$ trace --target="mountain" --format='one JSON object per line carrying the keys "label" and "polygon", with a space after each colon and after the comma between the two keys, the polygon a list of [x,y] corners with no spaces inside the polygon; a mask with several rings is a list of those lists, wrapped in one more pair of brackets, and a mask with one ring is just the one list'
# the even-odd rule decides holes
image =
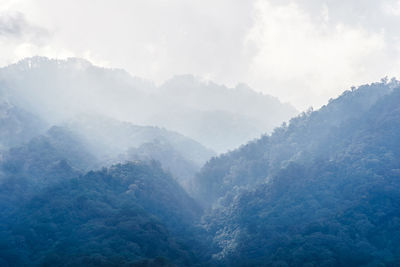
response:
{"label": "mountain", "polygon": [[[66,144],[63,152],[67,152],[66,149],[81,149],[96,158],[89,162],[82,160],[78,168],[85,170],[128,160],[136,159],[149,160],[155,159],[160,161],[165,169],[171,172],[188,189],[195,172],[215,153],[197,142],[174,132],[152,126],[140,126],[127,122],[123,122],[104,116],[87,113],[68,117],[68,111],[62,116],[57,116],[65,111],[63,104],[58,105],[56,94],[62,95],[64,90],[69,91],[67,77],[79,87],[81,82],[94,87],[100,86],[95,79],[89,79],[93,84],[82,81],[82,77],[77,77],[80,69],[87,67],[86,72],[79,76],[102,75],[102,85],[113,83],[98,69],[90,70],[90,63],[73,59],[64,69],[65,73],[58,69],[54,69],[54,62],[41,58],[36,58],[30,62],[25,62],[27,66],[21,63],[2,70],[6,75],[0,88],[0,163],[4,157],[9,157],[8,149],[13,148],[13,153],[17,153],[18,149],[22,161],[25,152],[29,158],[35,143],[39,154],[44,142],[57,140]],[[146,146],[142,146],[142,152],[135,155],[131,151],[145,143],[160,142],[164,144],[165,148],[162,155],[154,150],[147,151],[144,158],[143,150]],[[110,76],[119,81],[129,80],[129,75],[121,71],[110,70]],[[43,71],[48,71],[50,82],[43,87],[31,80],[40,80]],[[37,94],[42,91],[46,94],[44,99],[37,99]],[[54,127],[46,133],[52,122],[61,127]],[[54,103],[46,104],[47,97],[52,98]],[[58,128],[58,134],[67,134],[58,138],[54,135]],[[57,120],[50,119],[48,114],[59,117]],[[69,143],[68,138],[75,138],[75,142]],[[188,167],[183,171],[180,162]],[[19,72],[23,72],[21,76],[12,78]],[[175,158],[175,164],[171,164],[171,158]],[[78,162],[79,158],[68,157]],[[5,79],[10,83],[4,83]],[[99,87],[100,92],[103,87]],[[62,140],[64,136],[67,140]],[[130,154],[126,152],[130,149]]]}
{"label": "mountain", "polygon": [[[311,110],[291,119],[289,124],[284,123],[281,127],[276,128],[271,135],[265,135],[257,140],[252,141],[233,151],[214,158],[204,166],[197,179],[198,185],[197,189],[207,191],[207,200],[212,202],[237,186],[244,186],[253,185],[266,181],[268,176],[272,176],[292,161],[310,161],[316,158],[326,157],[338,148],[335,142],[344,143],[343,139],[338,139],[338,135],[343,136],[342,130],[343,125],[351,123],[358,124],[358,119],[374,106],[379,99],[390,94],[397,85],[397,80],[389,83],[384,82],[361,86],[358,90],[346,91],[337,99],[331,99],[329,104],[314,112]],[[198,192],[200,198],[202,193]]]}
{"label": "mountain", "polygon": [[152,160],[159,161],[164,169],[169,172],[175,177],[179,184],[189,192],[191,192],[192,188],[192,182],[195,175],[200,169],[202,165],[198,165],[197,163],[193,161],[188,158],[186,158],[169,143],[163,140],[156,139],[155,141],[151,142],[144,143],[138,147],[129,149],[126,153],[122,158],[129,160],[142,161],[148,162]]}
{"label": "mountain", "polygon": [[3,166],[3,170],[10,172],[21,173],[25,172],[38,177],[44,174],[43,169],[49,167],[55,162],[62,160],[66,160],[70,165],[77,169],[82,171],[89,170],[96,166],[97,162],[98,161],[94,155],[90,153],[87,145],[76,135],[67,129],[57,126],[53,126],[44,134],[36,137],[24,144],[10,149],[4,154],[1,164]]}
{"label": "mountain", "polygon": [[51,125],[56,125],[81,113],[96,114],[139,125],[152,125],[179,132],[218,152],[223,152],[235,148],[241,144],[271,130],[298,112],[288,104],[284,104],[274,97],[255,92],[247,86],[242,84],[234,88],[230,88],[210,82],[205,82],[190,75],[176,76],[159,87],[150,82],[130,75],[122,70],[96,67],[86,60],[74,58],[66,60],[56,60],[40,57],[32,57],[0,69],[0,84],[11,103],[39,117]]}
{"label": "mountain", "polygon": [[154,162],[150,164],[134,163],[121,164],[65,180],[38,192],[0,223],[0,262],[13,266],[37,265],[90,266],[151,266],[172,266],[176,264],[183,266],[193,265],[199,258],[191,251],[197,246],[195,241],[190,241],[194,232],[193,223],[201,214],[201,209],[169,175],[163,172],[160,166]]}
{"label": "mountain", "polygon": [[[228,88],[190,76],[178,76],[160,86],[132,77],[124,71],[98,68],[86,61],[75,59],[60,61],[33,57],[0,70],[0,264],[6,266],[242,266],[400,266],[400,82],[394,79],[361,86],[347,91],[318,110],[304,112],[270,132],[272,125],[281,123],[293,109],[268,96],[256,93],[244,85]],[[233,148],[240,142],[247,142],[238,148],[218,156],[199,141],[221,152]],[[248,141],[262,132],[262,137]]]}
{"label": "mountain", "polygon": [[[170,174],[164,172],[160,164],[154,161],[151,152],[146,160],[114,165],[97,171],[88,171],[92,169],[99,169],[103,161],[93,148],[94,143],[100,140],[101,135],[93,136],[93,142],[88,142],[82,132],[70,125],[54,126],[44,133],[33,138],[28,142],[6,150],[0,162],[0,240],[0,262],[2,266],[49,265],[56,265],[63,261],[63,265],[107,266],[111,265],[158,266],[191,265],[199,260],[199,251],[205,251],[202,240],[197,237],[202,231],[197,225],[203,210],[185,191]],[[197,143],[178,134],[152,127],[139,127],[111,120],[114,124],[113,130],[102,133],[111,138],[117,138],[121,141],[132,140],[127,144],[138,144],[156,137],[168,142],[168,147],[182,158],[181,154],[175,151],[170,143],[196,148]],[[184,155],[197,155],[195,149]],[[170,152],[166,151],[162,156],[169,157]]]}
{"label": "mountain", "polygon": [[195,139],[219,152],[224,152],[229,149],[233,149],[242,144],[260,136],[262,134],[271,131],[280,124],[298,113],[291,105],[281,103],[278,99],[271,96],[255,92],[251,88],[244,84],[239,84],[234,88],[230,88],[210,82],[202,81],[190,75],[183,75],[177,76],[166,82],[160,87],[160,93],[163,99],[167,99],[170,107],[155,117],[148,119],[157,125],[161,125],[169,129],[173,129]]}
{"label": "mountain", "polygon": [[7,95],[11,103],[37,115],[52,125],[57,124],[80,113],[97,113],[114,117],[124,113],[124,118],[135,119],[135,114],[141,114],[149,101],[145,99],[153,86],[152,84],[144,80],[130,76],[127,72],[117,69],[106,69],[94,66],[89,62],[83,59],[73,58],[66,60],[53,60],[43,57],[34,57],[23,60],[0,69],[0,83],[3,89],[3,93]]}
{"label": "mountain", "polygon": [[34,138],[28,142],[12,148],[4,152],[0,161],[0,216],[4,218],[8,217],[11,212],[18,208],[21,203],[28,200],[37,192],[47,187],[72,178],[84,173],[99,164],[97,158],[86,149],[87,147],[78,136],[64,128],[54,126],[45,133]]}
{"label": "mountain", "polygon": [[28,141],[34,137],[44,132],[47,126],[40,118],[29,112],[11,103],[0,94],[0,150],[6,150],[11,147],[16,146]]}
{"label": "mountain", "polygon": [[199,143],[178,133],[161,128],[152,126],[140,126],[127,122],[123,122],[113,119],[101,116],[85,115],[80,115],[62,125],[68,129],[83,140],[91,153],[97,157],[101,166],[108,165],[120,162],[136,160],[148,161],[155,160],[159,161],[164,169],[171,172],[181,185],[188,189],[195,174],[208,159],[215,155],[213,151],[204,147]]}
{"label": "mountain", "polygon": [[213,159],[206,164],[196,179],[197,197],[210,210],[204,219],[206,228],[213,237],[214,247],[209,252],[218,264],[235,266],[397,266],[400,262],[400,232],[398,227],[400,219],[400,143],[398,138],[400,131],[400,84],[397,80],[384,81],[364,86],[346,92],[317,111],[310,111],[291,120],[289,124],[276,129],[272,135],[265,136],[234,151]]}
{"label": "mountain", "polygon": [[4,207],[8,206],[12,207],[21,198],[28,198],[33,193],[48,186],[91,170],[118,163],[137,160],[148,162],[155,160],[159,161],[164,169],[170,172],[173,176],[186,190],[190,191],[192,179],[203,163],[212,156],[213,152],[205,148],[196,142],[179,134],[155,127],[138,126],[97,116],[82,116],[60,126],[54,126],[44,133],[33,138],[27,142],[4,151],[0,163],[0,191],[14,194],[13,198],[4,198]]}

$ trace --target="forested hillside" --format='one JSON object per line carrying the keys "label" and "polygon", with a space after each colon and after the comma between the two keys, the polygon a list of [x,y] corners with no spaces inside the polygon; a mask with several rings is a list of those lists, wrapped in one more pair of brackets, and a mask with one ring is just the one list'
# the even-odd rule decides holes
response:
{"label": "forested hillside", "polygon": [[400,267],[400,0],[364,1],[303,0],[197,1],[135,0],[105,1],[0,0],[0,267],[363,267]]}
{"label": "forested hillside", "polygon": [[191,265],[199,259],[193,252],[193,248],[200,248],[196,241],[192,241],[194,235],[193,224],[201,214],[200,208],[168,174],[164,173],[156,162],[149,165],[140,163],[131,163],[123,165],[116,165],[111,168],[64,180],[39,192],[19,206],[17,210],[1,221],[1,243],[0,259],[11,266],[21,265],[55,265],[72,266],[111,266],[134,264],[147,264],[153,262],[157,266],[175,263],[182,266]]}
{"label": "forested hillside", "polygon": [[[247,186],[266,181],[268,177],[272,176],[291,162],[297,162],[305,164],[321,158],[325,159],[330,158],[341,149],[349,149],[348,145],[362,141],[355,138],[348,140],[353,132],[345,127],[356,126],[362,128],[365,124],[366,113],[374,110],[384,97],[391,98],[398,86],[398,82],[394,80],[364,86],[344,92],[339,98],[330,100],[329,104],[314,112],[309,110],[290,120],[288,124],[284,123],[281,127],[276,128],[271,135],[265,135],[259,139],[252,141],[233,151],[214,158],[205,165],[196,180],[199,199],[202,199],[202,191],[206,192],[205,199],[209,204],[237,186]],[[385,117],[378,112],[376,116]]]}
{"label": "forested hillside", "polygon": [[155,160],[159,161],[165,170],[172,173],[179,183],[187,189],[190,188],[194,175],[208,159],[215,155],[215,152],[206,148],[199,143],[176,132],[170,131],[166,129],[152,126],[140,126],[127,122],[123,122],[113,119],[101,116],[85,115],[81,115],[63,124],[62,125],[81,138],[93,155],[97,156],[99,166],[107,166],[120,162],[136,160],[148,161]]}
{"label": "forested hillside", "polygon": [[21,108],[16,106],[10,102],[8,100],[5,96],[1,94],[1,89],[0,92],[0,152],[14,146],[19,145],[27,141],[45,131],[47,126],[45,122],[38,117],[31,113]]}
{"label": "forested hillside", "polygon": [[[400,84],[396,79],[383,81],[350,89],[315,112],[311,109],[283,124],[268,135],[266,125],[260,124],[266,133],[234,150],[217,156],[214,152],[193,139],[161,127],[137,125],[93,112],[76,113],[60,118],[56,113],[49,117],[45,113],[61,108],[54,104],[44,107],[9,90],[2,90],[0,110],[0,265],[5,266],[303,266],[396,266],[400,264]],[[98,86],[91,76],[103,72],[102,91],[114,84],[115,75],[122,75],[126,90],[135,84],[143,84],[123,72],[98,69],[83,61],[54,62],[42,59],[36,61],[25,61],[2,71],[13,77],[3,88],[15,85],[22,94],[24,82],[39,79],[44,67],[55,76],[48,82],[71,81],[60,72],[65,67],[70,76],[80,75],[78,86]],[[254,93],[243,87],[227,93],[230,89],[196,81],[193,77],[178,77],[162,87],[165,95],[176,94],[183,98],[171,101],[185,102],[194,108],[208,107],[216,118],[233,107],[252,101]],[[212,111],[228,93],[235,99],[218,115]],[[263,102],[254,103],[255,110],[247,110],[242,118],[254,116]],[[202,90],[216,93],[212,101],[202,100]],[[23,68],[23,77],[12,76],[15,69]],[[150,96],[157,89],[147,84]],[[29,90],[39,90],[40,82]],[[180,107],[169,112],[185,111]],[[229,116],[222,119],[230,123]],[[191,94],[184,90],[191,88]]]}
{"label": "forested hillside", "polygon": [[[224,265],[329,266],[397,266],[400,261],[400,231],[398,227],[400,219],[400,138],[400,87],[396,80],[363,86],[353,91],[347,91],[318,111],[306,113],[291,120],[289,124],[276,129],[273,134],[250,143],[238,150],[214,159],[207,163],[197,178],[198,186],[198,197],[207,208],[213,206],[208,213],[205,226],[214,237],[214,244],[220,248],[210,252],[217,261]],[[211,192],[212,198],[208,198],[207,190]]]}

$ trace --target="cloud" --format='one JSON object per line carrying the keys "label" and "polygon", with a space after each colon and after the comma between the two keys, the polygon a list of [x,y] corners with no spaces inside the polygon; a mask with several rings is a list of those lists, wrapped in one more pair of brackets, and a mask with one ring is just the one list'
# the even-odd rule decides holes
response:
{"label": "cloud", "polygon": [[256,22],[247,37],[247,42],[251,48],[258,50],[250,65],[248,80],[258,88],[264,88],[269,92],[304,109],[309,105],[318,106],[326,102],[328,98],[337,94],[353,84],[361,83],[380,77],[385,74],[376,69],[377,62],[385,57],[386,44],[383,32],[371,32],[357,25],[350,25],[338,22],[333,24],[327,6],[322,6],[318,16],[313,16],[308,12],[295,3],[281,4],[272,4],[266,1],[259,1],[256,6]]}
{"label": "cloud", "polygon": [[4,65],[12,63],[25,57],[33,56],[39,54],[48,54],[46,50],[50,50],[48,44],[51,36],[50,32],[43,27],[38,26],[28,21],[23,13],[18,11],[3,10],[0,14],[0,45],[1,49],[0,54],[1,60],[1,64]]}
{"label": "cloud", "polygon": [[106,0],[68,1],[37,0],[33,1],[11,0],[0,0],[0,46],[0,66],[27,56],[40,55],[63,58],[69,56],[83,57],[103,66],[124,68],[134,75],[153,80],[159,84],[174,75],[189,73],[232,86],[240,82],[249,84],[256,89],[279,97],[294,104],[301,109],[311,106],[317,107],[351,86],[378,80],[384,76],[400,76],[400,21],[398,0],[365,0],[343,1],[319,0],[221,0],[217,1],[155,0],[142,1],[134,0],[110,1]]}
{"label": "cloud", "polygon": [[23,29],[26,25],[26,22],[24,18],[21,13],[18,13],[13,16],[11,16],[8,14],[1,14],[0,17],[0,35],[3,36],[15,36],[20,37],[22,34]]}
{"label": "cloud", "polygon": [[388,15],[395,16],[400,16],[400,1],[396,1],[394,2],[384,3],[382,6],[383,12],[387,13]]}
{"label": "cloud", "polygon": [[28,23],[23,13],[17,12],[5,12],[0,14],[0,38],[7,39],[14,39],[26,41],[30,41],[36,43],[42,43],[44,38],[48,37],[49,34],[44,28],[32,25],[33,24]]}
{"label": "cloud", "polygon": [[123,0],[116,2],[98,0],[95,5],[93,1],[84,1],[70,0],[63,3],[45,0],[37,0],[35,6],[31,6],[31,13],[38,12],[46,14],[42,16],[34,15],[39,24],[50,24],[56,36],[53,46],[61,45],[81,56],[89,50],[91,55],[103,61],[112,62],[113,66],[127,68],[131,73],[161,82],[175,74],[192,73],[229,82],[246,70],[247,55],[243,54],[243,39],[252,23],[251,12],[253,1],[226,0],[214,1],[209,0],[188,2],[179,0],[165,1],[129,1]]}

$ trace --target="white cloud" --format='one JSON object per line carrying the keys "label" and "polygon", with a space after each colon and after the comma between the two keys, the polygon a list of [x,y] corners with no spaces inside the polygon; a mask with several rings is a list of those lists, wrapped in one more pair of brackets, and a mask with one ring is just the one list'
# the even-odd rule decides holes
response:
{"label": "white cloud", "polygon": [[160,83],[176,74],[190,73],[232,86],[240,82],[248,83],[258,90],[275,95],[302,108],[312,105],[317,107],[351,86],[378,80],[384,76],[399,75],[400,65],[400,17],[398,13],[400,5],[398,0],[383,0],[378,2],[374,0],[337,1],[319,0],[253,0],[249,1],[235,0],[192,0],[150,0],[146,1],[130,0],[110,1],[106,0],[68,1],[36,0],[0,0],[0,13],[5,14],[23,14],[20,26],[24,25],[24,34],[0,38],[0,65],[8,64],[25,56],[41,55],[62,58],[72,56],[83,57],[103,66],[124,68],[134,75],[150,79]]}
{"label": "white cloud", "polygon": [[[314,18],[301,9],[297,4],[291,3],[284,5],[274,5],[264,1],[258,1],[257,6],[256,21],[247,38],[247,42],[253,47],[257,47],[258,53],[253,59],[249,72],[249,80],[259,89],[268,84],[267,91],[287,101],[294,103],[303,108],[309,105],[321,105],[331,96],[335,95],[353,84],[376,78],[376,74],[370,72],[371,68],[382,55],[385,49],[385,43],[383,33],[369,33],[362,28],[349,26],[344,24],[328,25],[327,11],[321,13],[321,18]],[[378,77],[384,74],[378,72]],[[320,23],[315,23],[317,19]]]}
{"label": "white cloud", "polygon": [[382,5],[383,11],[387,13],[388,15],[399,16],[400,16],[400,1],[395,1],[397,2],[385,3]]}

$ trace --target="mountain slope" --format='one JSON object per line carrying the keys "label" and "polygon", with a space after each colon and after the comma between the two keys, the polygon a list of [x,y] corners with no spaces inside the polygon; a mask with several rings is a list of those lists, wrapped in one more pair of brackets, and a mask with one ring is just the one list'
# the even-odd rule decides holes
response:
{"label": "mountain slope", "polygon": [[221,184],[214,192],[214,207],[205,219],[207,228],[214,237],[214,244],[220,248],[211,251],[216,261],[226,265],[332,266],[397,266],[400,261],[400,232],[398,226],[400,219],[400,143],[398,138],[400,131],[400,87],[397,81],[368,85],[344,94],[319,111],[309,113],[295,119],[287,126],[277,129],[274,134],[265,137],[236,151],[210,162],[198,178],[207,180],[205,184]]}
{"label": "mountain slope", "polygon": [[136,125],[153,125],[179,132],[200,142],[204,145],[218,152],[224,152],[258,136],[262,133],[269,131],[298,112],[291,106],[280,102],[276,98],[256,92],[244,85],[239,85],[234,88],[229,88],[209,82],[203,82],[191,75],[174,77],[159,88],[150,82],[131,76],[126,71],[115,69],[107,69],[94,66],[89,62],[81,59],[73,58],[66,60],[54,60],[41,57],[32,57],[0,69],[0,84],[12,103],[40,117],[51,125],[58,124],[65,120],[82,113],[97,114],[132,123]]}
{"label": "mountain slope", "polygon": [[3,170],[13,173],[27,173],[32,176],[39,177],[44,174],[43,170],[50,166],[55,162],[66,160],[71,166],[82,171],[86,171],[95,167],[98,161],[94,155],[90,153],[87,145],[77,135],[65,128],[56,126],[53,126],[44,134],[34,138],[25,144],[9,149],[4,155],[1,163]]}
{"label": "mountain slope", "polygon": [[19,145],[28,141],[32,138],[44,132],[46,128],[46,124],[42,120],[36,116],[16,106],[5,99],[4,100],[0,94],[0,150],[6,150],[11,147]]}
{"label": "mountain slope", "polygon": [[210,82],[204,82],[190,75],[183,75],[172,78],[160,87],[160,93],[163,99],[167,99],[170,106],[164,112],[157,114],[155,117],[148,119],[156,124],[175,130],[191,137],[212,148],[219,152],[225,152],[229,149],[233,149],[250,140],[258,137],[262,134],[270,131],[284,121],[298,113],[291,105],[282,103],[278,99],[271,96],[255,92],[251,88],[244,84],[239,84],[234,88],[230,88]]}
{"label": "mountain slope", "polygon": [[[147,163],[140,162],[117,165],[83,175],[86,170],[99,167],[102,162],[94,152],[90,143],[79,134],[66,127],[54,126],[44,134],[34,138],[27,143],[10,149],[4,153],[0,166],[0,237],[0,263],[5,266],[44,265],[58,265],[62,262],[66,266],[75,265],[96,266],[103,265],[152,264],[156,266],[169,266],[173,263],[181,265],[190,265],[198,261],[199,251],[204,251],[203,244],[197,236],[201,231],[196,226],[202,211],[198,204],[188,196],[171,175],[164,172],[159,164],[147,158]],[[175,140],[179,143],[182,138],[189,144],[196,143],[179,135],[155,128],[136,127],[129,124],[128,132],[133,133],[127,139],[138,136],[130,142],[143,142],[143,138],[160,137]],[[140,131],[135,136],[131,128]],[[115,127],[113,131],[121,131]],[[198,255],[194,255],[195,248]],[[155,133],[149,136],[148,132]]]}
{"label": "mountain slope", "polygon": [[284,123],[282,127],[276,128],[271,135],[265,135],[259,139],[248,143],[238,149],[220,156],[211,160],[205,165],[195,181],[199,199],[205,194],[208,205],[216,199],[223,196],[226,192],[230,191],[236,186],[253,185],[265,181],[292,161],[305,163],[317,158],[327,158],[338,148],[337,141],[344,146],[347,139],[347,132],[343,129],[347,124],[358,125],[361,117],[381,99],[391,93],[394,87],[398,87],[398,81],[393,81],[389,83],[378,83],[362,86],[357,90],[343,92],[341,96],[315,112],[310,111],[303,113],[299,116],[291,119],[289,124]]}
{"label": "mountain slope", "polygon": [[33,195],[47,187],[75,177],[90,169],[98,164],[96,157],[89,152],[82,140],[71,132],[61,127],[53,127],[44,134],[36,137],[24,144],[11,148],[4,153],[0,162],[0,215],[3,219],[7,217],[24,202],[29,200]]}
{"label": "mountain slope", "polygon": [[153,160],[159,161],[164,169],[172,174],[181,186],[187,190],[185,191],[191,192],[192,188],[192,182],[195,175],[200,169],[201,165],[185,157],[178,151],[169,143],[163,140],[156,139],[155,141],[151,142],[144,143],[138,147],[129,149],[126,153],[122,158],[130,160],[138,160],[147,162]]}
{"label": "mountain slope", "polygon": [[164,169],[170,171],[179,182],[188,189],[195,174],[205,162],[216,153],[206,148],[199,143],[178,133],[161,128],[150,126],[142,126],[134,125],[128,122],[123,122],[105,117],[97,116],[81,115],[62,125],[82,138],[92,154],[96,155],[104,167],[115,163],[134,160],[142,160],[147,161],[155,160],[159,161]]}
{"label": "mountain slope", "polygon": [[[125,113],[125,118],[135,118],[134,114],[138,114],[145,109],[148,100],[144,100],[154,86],[149,82],[130,76],[126,71],[115,69],[106,69],[94,66],[89,62],[83,59],[73,58],[66,60],[54,60],[43,57],[32,57],[0,69],[0,81],[3,86],[4,93],[8,95],[9,100],[17,106],[23,107],[28,111],[38,115],[50,124],[57,124],[64,120],[72,117],[78,113],[87,112],[92,112],[110,116],[117,116]],[[126,109],[128,104],[130,108]]]}
{"label": "mountain slope", "polygon": [[11,265],[61,265],[110,266],[146,263],[146,259],[155,259],[155,265],[164,266],[171,262],[181,265],[192,265],[197,259],[191,250],[197,245],[192,241],[188,243],[193,232],[193,222],[200,214],[201,210],[176,182],[156,164],[129,163],[94,172],[90,172],[83,176],[63,181],[38,193],[7,218],[8,224],[2,221],[1,230],[0,259]]}

